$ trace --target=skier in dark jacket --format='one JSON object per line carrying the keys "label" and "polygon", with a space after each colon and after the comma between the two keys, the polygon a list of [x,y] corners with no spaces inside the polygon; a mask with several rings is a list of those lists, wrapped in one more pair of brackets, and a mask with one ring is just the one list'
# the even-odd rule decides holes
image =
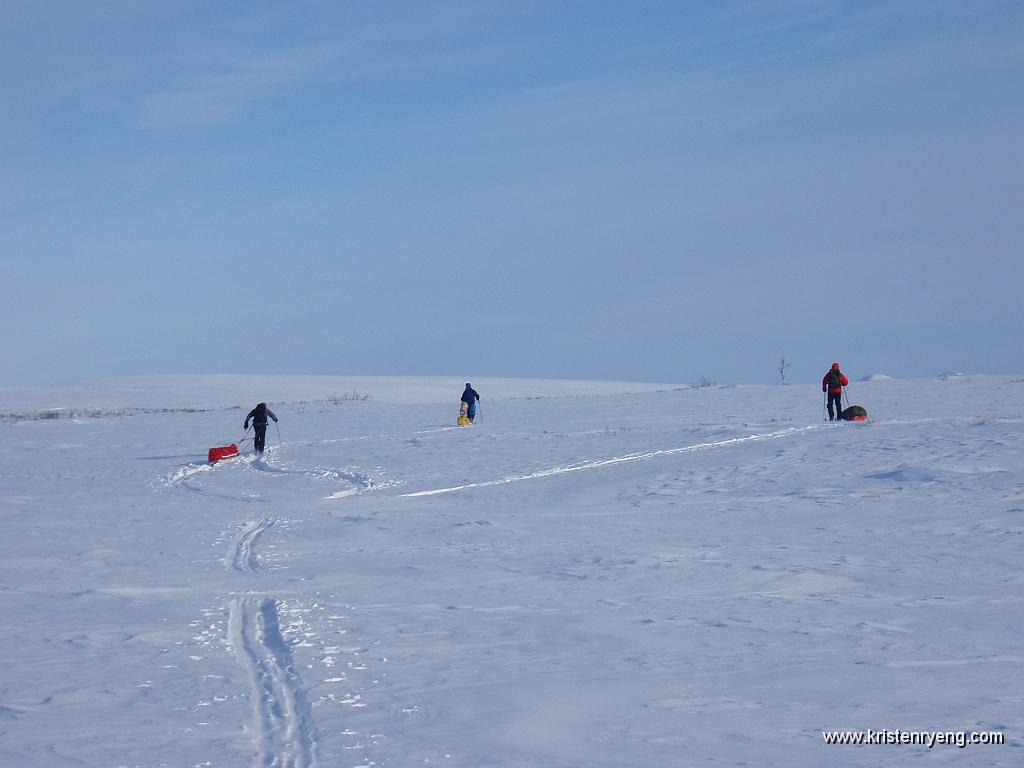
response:
{"label": "skier in dark jacket", "polygon": [[849,384],[847,377],[842,373],[838,362],[832,364],[831,370],[824,377],[822,383],[822,391],[828,393],[827,408],[830,421],[841,420],[843,410],[841,401],[843,388]]}
{"label": "skier in dark jacket", "polygon": [[254,446],[256,453],[262,455],[264,451],[265,441],[265,434],[268,422],[268,415],[275,423],[279,420],[274,413],[268,408],[266,403],[261,402],[253,409],[249,413],[245,418],[244,427],[248,431],[250,419],[252,420],[254,429]]}
{"label": "skier in dark jacket", "polygon": [[466,405],[466,415],[471,423],[474,421],[477,409],[477,403],[480,399],[479,394],[472,388],[471,384],[467,382],[460,401]]}

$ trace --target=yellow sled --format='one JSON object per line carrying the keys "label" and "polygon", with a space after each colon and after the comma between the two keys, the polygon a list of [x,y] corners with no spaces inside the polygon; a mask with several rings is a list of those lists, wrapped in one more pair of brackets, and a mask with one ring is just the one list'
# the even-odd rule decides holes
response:
{"label": "yellow sled", "polygon": [[457,419],[457,425],[461,427],[468,426],[472,423],[468,417],[469,416],[461,415]]}

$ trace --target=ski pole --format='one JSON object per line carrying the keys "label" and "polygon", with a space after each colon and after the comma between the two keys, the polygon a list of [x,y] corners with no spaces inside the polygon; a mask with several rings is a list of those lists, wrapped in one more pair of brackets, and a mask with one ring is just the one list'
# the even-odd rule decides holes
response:
{"label": "ski pole", "polygon": [[823,395],[823,421],[827,420],[827,404],[828,394],[826,391]]}
{"label": "ski pole", "polygon": [[477,415],[478,415],[481,422],[483,421],[482,414],[482,408],[478,399],[477,404]]}
{"label": "ski pole", "polygon": [[279,427],[277,421],[275,421],[275,428],[277,432],[278,437],[279,445],[280,446],[282,442]]}

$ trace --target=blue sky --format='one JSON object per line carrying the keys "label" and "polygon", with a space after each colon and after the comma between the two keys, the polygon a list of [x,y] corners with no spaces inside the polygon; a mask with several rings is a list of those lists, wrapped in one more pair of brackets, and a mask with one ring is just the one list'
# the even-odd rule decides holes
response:
{"label": "blue sky", "polygon": [[145,373],[321,373],[560,377],[666,381],[771,382],[781,354],[791,359],[790,380],[815,381],[837,359],[851,375],[931,376],[950,369],[1024,374],[1020,288],[1024,274],[1024,4],[1017,2],[303,2],[12,2],[0,21],[0,162],[0,255],[5,292],[0,310],[6,350],[0,385],[28,385]]}

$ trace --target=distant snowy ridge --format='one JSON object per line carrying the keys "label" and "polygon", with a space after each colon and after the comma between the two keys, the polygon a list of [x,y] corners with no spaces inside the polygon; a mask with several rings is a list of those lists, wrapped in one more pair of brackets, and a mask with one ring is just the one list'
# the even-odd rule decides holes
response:
{"label": "distant snowy ridge", "polygon": [[64,409],[144,413],[182,409],[205,410],[248,408],[259,402],[278,403],[307,403],[351,401],[353,406],[365,402],[363,395],[375,402],[418,404],[457,401],[468,379],[485,399],[543,398],[643,393],[671,389],[678,384],[576,380],[408,376],[222,375],[166,375],[131,377],[28,388],[0,388],[0,411],[25,414]]}
{"label": "distant snowy ridge", "polygon": [[[28,388],[0,388],[0,421],[26,421],[199,413],[252,408],[257,402],[294,405],[329,403],[340,407],[365,408],[368,402],[413,405],[457,402],[467,379],[461,377],[329,376],[277,375],[168,375],[131,377]],[[696,389],[671,383],[499,378],[469,378],[485,401],[539,400],[599,396],[631,397],[655,392],[688,391],[707,394],[767,385],[719,385]],[[937,377],[943,380],[977,379],[982,375],[968,375],[951,370]],[[886,374],[874,373],[862,378],[861,382],[892,381]],[[793,382],[792,387],[817,386],[817,382]],[[984,375],[997,383],[1008,376]]]}
{"label": "distant snowy ridge", "polygon": [[241,406],[233,406],[209,408],[191,406],[175,407],[147,407],[101,408],[58,407],[32,411],[0,413],[0,419],[14,422],[62,419],[95,419],[178,413],[204,413],[227,410],[239,410]]}

